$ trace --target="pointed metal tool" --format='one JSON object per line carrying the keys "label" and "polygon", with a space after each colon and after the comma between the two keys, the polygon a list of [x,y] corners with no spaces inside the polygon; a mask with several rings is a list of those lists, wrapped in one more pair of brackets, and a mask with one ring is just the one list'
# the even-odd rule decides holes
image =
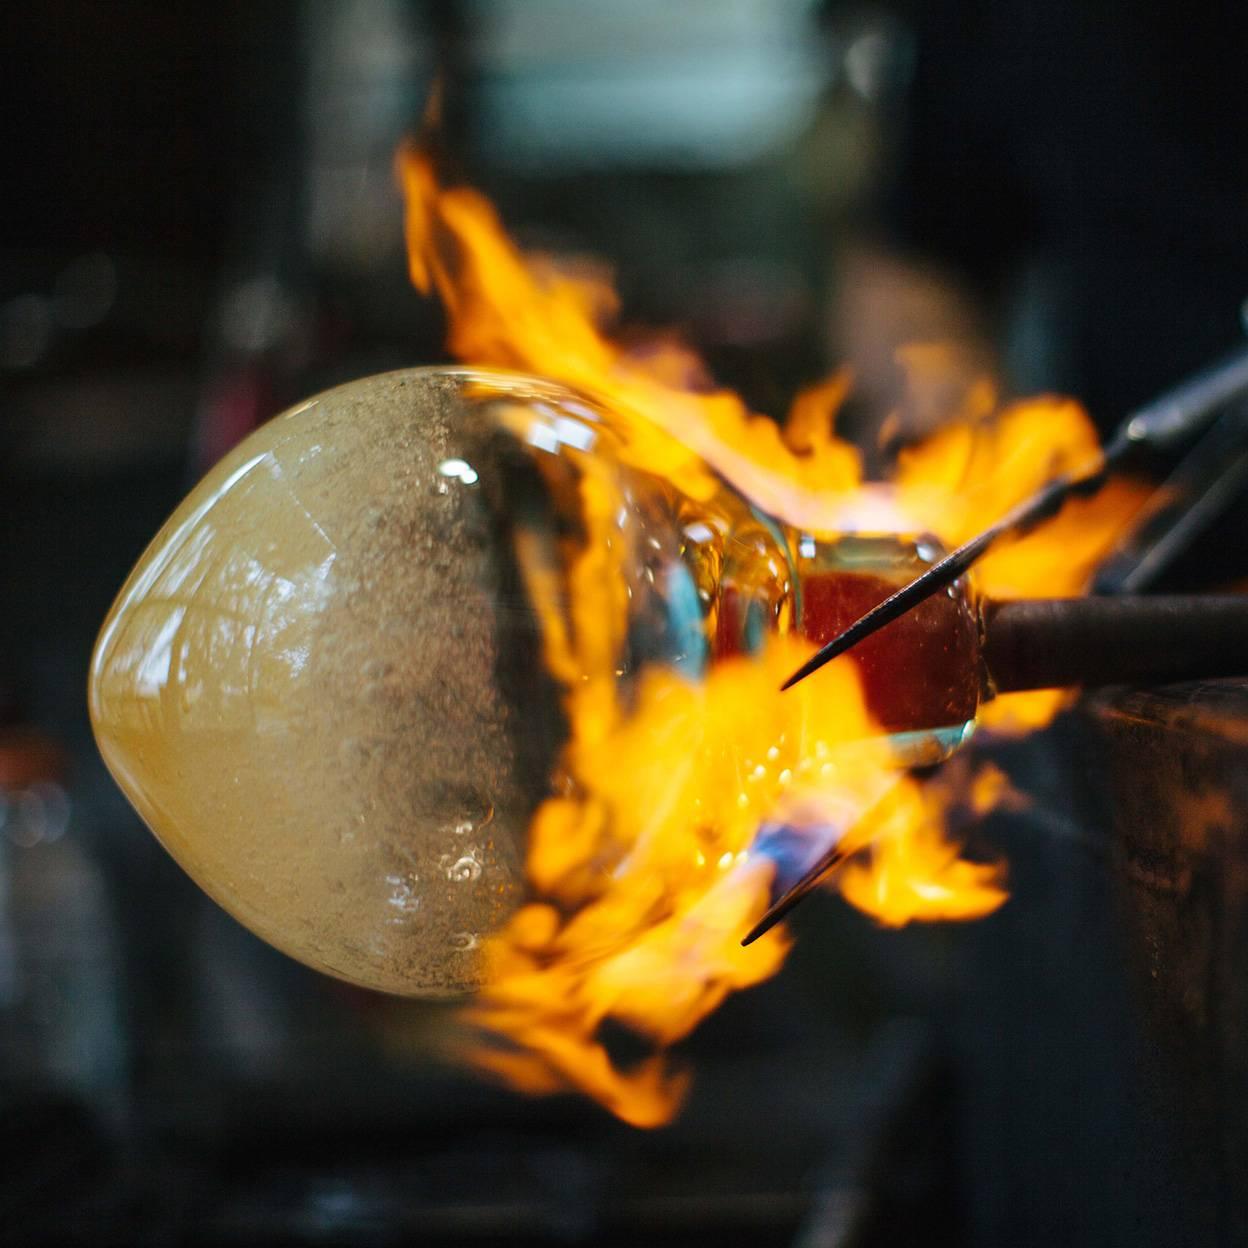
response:
{"label": "pointed metal tool", "polygon": [[1106,446],[1093,461],[1080,470],[1060,476],[1007,513],[998,522],[946,556],[913,581],[890,596],[825,645],[784,682],[784,691],[964,575],[992,546],[1005,537],[1021,535],[1058,511],[1070,495],[1095,492],[1110,471],[1138,447],[1167,451],[1195,433],[1225,405],[1248,392],[1248,349],[1244,347],[1127,417]]}
{"label": "pointed metal tool", "polygon": [[842,847],[836,845],[824,855],[795,883],[782,893],[740,942],[743,947],[748,946],[772,929],[778,923],[811,892],[821,885],[825,878],[844,862],[847,856]]}
{"label": "pointed metal tool", "polygon": [[[1000,693],[1030,689],[1151,682],[1163,683],[1248,675],[1248,595],[1219,595],[1092,597],[1048,600],[1030,599],[984,604],[983,663],[993,687]],[[741,943],[748,945],[769,930],[854,852],[838,841],[793,881],[781,883],[782,892]]]}

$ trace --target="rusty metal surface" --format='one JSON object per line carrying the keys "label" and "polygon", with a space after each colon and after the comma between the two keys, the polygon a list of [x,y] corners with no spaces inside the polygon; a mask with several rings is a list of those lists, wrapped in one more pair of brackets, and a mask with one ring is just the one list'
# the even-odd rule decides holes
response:
{"label": "rusty metal surface", "polygon": [[1083,714],[1092,725],[1111,803],[1107,862],[1128,958],[1126,972],[1152,1050],[1150,1077],[1154,1092],[1183,1139],[1189,1173],[1214,1201],[1207,1224],[1220,1244],[1248,1240],[1248,944],[1248,680],[1202,683],[1149,690],[1109,691],[1084,703]]}

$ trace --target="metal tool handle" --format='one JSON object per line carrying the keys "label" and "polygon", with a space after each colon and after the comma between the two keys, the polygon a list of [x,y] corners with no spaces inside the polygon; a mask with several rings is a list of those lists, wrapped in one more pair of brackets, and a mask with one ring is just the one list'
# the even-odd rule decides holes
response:
{"label": "metal tool handle", "polygon": [[1215,413],[1233,398],[1248,390],[1248,347],[1239,349],[1142,407],[1127,417],[1115,439],[1138,445],[1143,444],[1162,450],[1169,449],[1195,432]]}
{"label": "metal tool handle", "polygon": [[997,691],[1146,682],[1165,683],[1206,678],[1248,676],[1248,595],[1238,596],[1174,596],[1025,600],[986,604],[984,611],[984,660]]}
{"label": "metal tool handle", "polygon": [[1199,438],[1171,474],[1146,503],[1115,551],[1095,572],[1093,594],[1126,594],[1146,591],[1187,553],[1194,542],[1248,489],[1248,411],[1242,401],[1229,407],[1209,430]]}

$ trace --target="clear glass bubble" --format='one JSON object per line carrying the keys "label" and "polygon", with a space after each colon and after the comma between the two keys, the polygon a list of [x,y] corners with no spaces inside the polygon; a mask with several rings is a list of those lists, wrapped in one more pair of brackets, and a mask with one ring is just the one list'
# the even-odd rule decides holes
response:
{"label": "clear glass bubble", "polygon": [[[800,630],[815,642],[938,556],[910,540],[800,533],[761,513],[686,451],[669,474],[650,473],[631,427],[563,386],[489,370],[421,369],[370,377],[325,393],[267,423],[218,464],[180,506],[141,558],[106,621],[90,667],[90,707],[97,740],[113,775],[159,839],[204,889],[259,936],[316,968],[369,987],[413,995],[455,995],[481,983],[483,942],[523,903],[525,834],[536,805],[558,785],[566,689],[605,676],[621,706],[646,665],[663,662],[696,681],[712,663],[755,652],[771,631]],[[920,762],[946,754],[973,719],[978,695],[974,609],[951,599],[914,640],[939,635],[950,679],[918,702],[890,655],[878,654],[874,694],[886,728],[905,731]],[[570,567],[588,551],[602,571],[580,574],[581,599],[572,592]],[[602,609],[582,596],[586,584],[602,591]]]}

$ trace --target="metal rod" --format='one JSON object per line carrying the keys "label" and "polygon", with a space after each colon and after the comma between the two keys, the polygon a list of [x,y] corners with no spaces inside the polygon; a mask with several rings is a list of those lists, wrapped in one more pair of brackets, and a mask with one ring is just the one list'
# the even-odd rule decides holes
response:
{"label": "metal rod", "polygon": [[1000,693],[1051,687],[1094,686],[1123,683],[1168,683],[1205,678],[1248,676],[1248,596],[1192,596],[1031,600],[987,604],[984,613],[984,661],[993,684]]}

